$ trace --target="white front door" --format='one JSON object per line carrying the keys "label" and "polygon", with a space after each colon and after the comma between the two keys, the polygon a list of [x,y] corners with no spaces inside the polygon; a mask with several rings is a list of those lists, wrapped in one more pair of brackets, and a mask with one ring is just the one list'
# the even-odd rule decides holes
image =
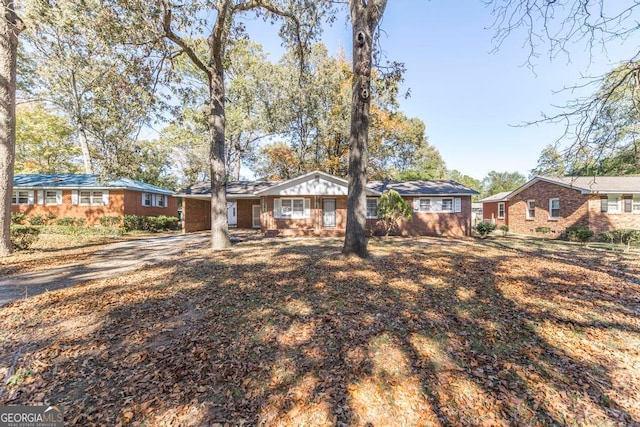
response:
{"label": "white front door", "polygon": [[228,224],[229,226],[233,226],[237,225],[237,202],[233,201],[234,202],[227,202],[227,210]]}
{"label": "white front door", "polygon": [[261,222],[260,215],[261,211],[260,209],[260,205],[252,205],[252,224],[253,228],[260,228],[261,226]]}

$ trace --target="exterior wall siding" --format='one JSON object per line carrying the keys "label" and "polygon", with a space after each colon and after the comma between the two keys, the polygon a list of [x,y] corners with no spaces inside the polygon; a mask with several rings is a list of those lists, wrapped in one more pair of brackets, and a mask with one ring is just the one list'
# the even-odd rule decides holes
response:
{"label": "exterior wall siding", "polygon": [[[509,211],[508,207],[510,202],[505,201],[503,202],[487,202],[483,203],[483,221],[493,221],[497,226],[509,224]],[[499,203],[504,203],[505,207],[504,218],[499,218],[498,211],[498,207]]]}
{"label": "exterior wall siding", "polygon": [[[472,227],[471,222],[471,196],[461,197],[461,212],[453,213],[441,213],[413,212],[412,220],[400,222],[400,234],[407,236],[427,235],[438,236],[455,237],[470,236]],[[405,200],[413,207],[414,197],[406,197]]]}
{"label": "exterior wall siding", "polygon": [[[582,194],[577,190],[543,181],[539,181],[510,198],[508,210],[509,214],[509,226],[511,231],[515,233],[533,235],[539,235],[535,230],[539,227],[549,227],[551,231],[548,236],[554,238],[560,238],[568,227],[578,226],[583,227],[590,227],[589,212],[589,196]],[[549,219],[549,199],[559,198],[560,202],[560,215],[558,219]],[[535,200],[535,219],[526,219],[527,200]],[[600,207],[598,198],[598,211]]]}
{"label": "exterior wall siding", "polygon": [[260,205],[260,201],[259,197],[254,199],[246,199],[228,200],[231,201],[236,201],[237,205],[237,228],[244,228],[246,229],[253,228],[253,205]]}
{"label": "exterior wall siding", "polygon": [[613,213],[607,212],[601,212],[601,200],[599,195],[589,195],[588,202],[588,207],[590,228],[598,235],[609,230],[624,229],[640,229],[640,214],[636,213],[628,212]]}
{"label": "exterior wall siding", "polygon": [[211,204],[210,199],[199,199],[183,198],[182,208],[183,232],[193,232],[207,230],[211,230],[211,217],[210,208]]}
{"label": "exterior wall siding", "polygon": [[88,206],[72,204],[72,190],[62,190],[62,205],[45,205],[39,203],[38,197],[34,196],[34,205],[12,205],[11,213],[23,213],[28,216],[53,214],[58,218],[65,217],[82,218],[86,220],[87,225],[98,225],[102,216],[122,216],[126,214],[133,214],[143,216],[156,216],[160,215],[177,216],[177,199],[167,195],[167,208],[149,207],[142,207],[142,197],[140,192],[115,189],[117,190],[109,190],[109,203],[105,205],[94,205]]}
{"label": "exterior wall siding", "polygon": [[[267,211],[262,213],[261,217],[262,225],[262,231],[268,235],[299,236],[307,235],[330,236],[338,236],[343,235],[346,228],[346,210],[347,196],[295,196],[310,199],[310,217],[303,219],[287,219],[275,218],[274,213],[274,200],[283,196],[268,196],[262,198],[262,203],[266,203],[267,207]],[[335,227],[324,227],[322,220],[322,211],[323,199],[336,199],[336,223]]]}

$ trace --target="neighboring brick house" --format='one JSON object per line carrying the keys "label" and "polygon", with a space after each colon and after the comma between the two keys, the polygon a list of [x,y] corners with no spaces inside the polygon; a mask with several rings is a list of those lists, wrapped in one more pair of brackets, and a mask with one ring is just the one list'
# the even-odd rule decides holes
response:
{"label": "neighboring brick house", "polygon": [[89,174],[19,174],[14,177],[13,186],[12,213],[23,213],[28,216],[53,214],[58,218],[64,217],[85,218],[87,225],[97,225],[103,216],[123,216],[128,214],[142,216],[178,216],[178,200],[173,195],[173,191],[126,178],[115,180],[101,181],[99,175]]}
{"label": "neighboring brick house", "polygon": [[511,231],[522,234],[536,234],[536,228],[549,226],[551,237],[561,237],[568,227],[583,227],[591,229],[597,235],[609,230],[622,229],[640,229],[640,177],[538,177],[534,178],[507,196],[507,223]]}
{"label": "neighboring brick house", "polygon": [[490,222],[499,226],[508,224],[508,203],[507,197],[512,192],[500,192],[478,201],[482,204],[483,221]]}
{"label": "neighboring brick house", "polygon": [[[343,235],[346,227],[346,210],[348,182],[344,179],[319,171],[314,171],[286,181],[248,181],[232,182],[227,185],[228,224],[240,228],[256,228],[268,235],[307,235],[336,236]],[[413,208],[413,219],[399,223],[399,229],[402,235],[426,235],[467,236],[471,234],[471,196],[478,193],[453,181],[370,181],[367,186],[367,205],[365,214],[369,225],[375,228],[377,221],[375,212],[380,195],[391,189],[398,191]],[[189,232],[210,229],[210,183],[195,184],[180,191],[175,195],[182,198],[184,231]]]}

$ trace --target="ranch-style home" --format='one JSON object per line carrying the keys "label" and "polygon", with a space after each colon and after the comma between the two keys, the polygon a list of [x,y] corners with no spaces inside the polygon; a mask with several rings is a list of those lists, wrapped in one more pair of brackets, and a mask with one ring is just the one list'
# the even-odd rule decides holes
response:
{"label": "ranch-style home", "polygon": [[511,192],[500,192],[480,200],[479,201],[482,205],[483,221],[493,223],[499,226],[508,224],[508,202],[507,197]]}
{"label": "ranch-style home", "polygon": [[13,185],[12,213],[23,213],[28,216],[37,215],[46,216],[51,214],[58,218],[65,217],[84,218],[88,226],[99,224],[101,217],[130,215],[145,216],[178,216],[178,200],[173,195],[173,191],[126,178],[102,181],[99,175],[91,174],[18,174],[14,176]]}
{"label": "ranch-style home", "polygon": [[548,226],[552,237],[562,237],[568,227],[581,227],[591,229],[597,235],[607,231],[619,229],[640,229],[640,176],[615,177],[611,176],[589,177],[549,177],[537,176],[507,195],[496,195],[492,198],[483,199],[483,209],[488,213],[495,207],[497,214],[496,219],[500,218],[500,212],[504,213],[504,221],[514,233],[536,235],[536,229]]}
{"label": "ranch-style home", "polygon": [[[228,222],[231,227],[259,229],[267,235],[308,236],[339,236],[345,233],[348,181],[320,171],[314,171],[295,178],[283,181],[240,181],[227,183]],[[385,191],[396,190],[413,208],[413,219],[399,223],[399,232],[404,235],[470,236],[471,232],[471,196],[478,193],[454,181],[434,180],[430,181],[370,181],[367,185],[366,219],[370,227],[374,230],[377,222],[376,209],[379,198]],[[193,184],[175,194],[182,199],[184,232],[190,232],[210,229],[210,182]]]}

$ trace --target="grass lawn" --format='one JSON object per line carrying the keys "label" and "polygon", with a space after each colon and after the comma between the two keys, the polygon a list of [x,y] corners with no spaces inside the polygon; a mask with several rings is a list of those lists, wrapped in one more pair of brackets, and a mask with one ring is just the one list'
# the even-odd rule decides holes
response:
{"label": "grass lawn", "polygon": [[365,262],[340,256],[341,240],[268,239],[239,243],[230,250],[216,253],[196,248],[176,259],[123,276],[44,294],[0,309],[0,404],[62,404],[69,425],[256,425],[640,425],[640,268],[637,255],[595,251],[571,244],[560,247],[509,239],[462,240],[424,238],[371,240],[372,259]]}

